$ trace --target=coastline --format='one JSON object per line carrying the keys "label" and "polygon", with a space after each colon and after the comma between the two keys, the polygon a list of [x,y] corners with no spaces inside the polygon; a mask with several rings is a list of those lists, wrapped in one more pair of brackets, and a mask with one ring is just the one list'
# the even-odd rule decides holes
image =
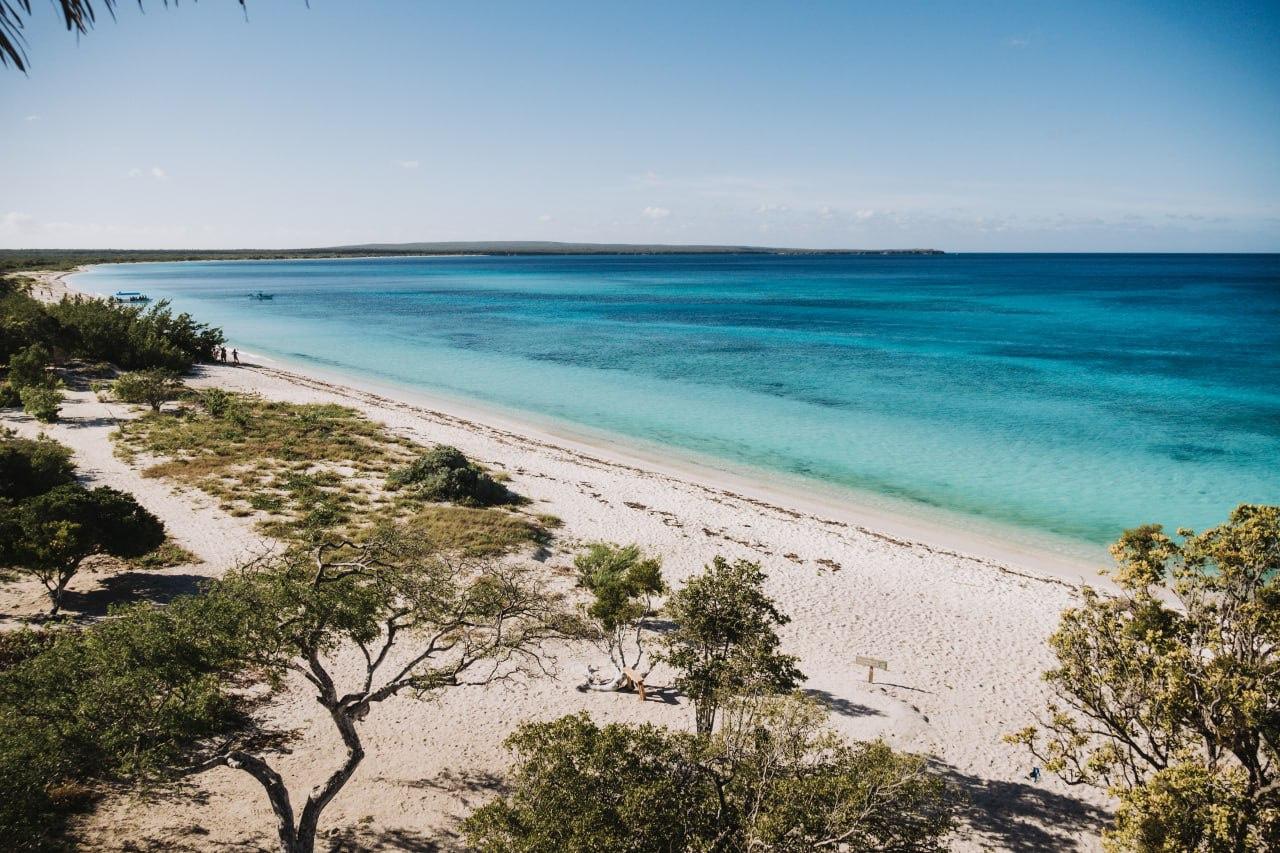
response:
{"label": "coastline", "polygon": [[[1080,580],[1105,588],[1106,581],[1026,555],[986,558],[955,532],[919,530],[902,521],[758,482],[576,440],[460,406],[260,362],[254,366],[202,365],[187,382],[193,387],[217,387],[289,403],[346,405],[420,447],[446,443],[507,476],[511,488],[530,500],[526,512],[560,518],[551,540],[529,555],[553,581],[572,583],[575,556],[591,542],[633,543],[662,560],[663,579],[674,589],[716,557],[757,561],[767,574],[767,590],[792,621],[780,631],[787,652],[797,655],[808,695],[828,706],[830,727],[850,739],[881,739],[896,748],[926,755],[963,791],[969,802],[949,849],[1099,849],[1098,835],[1109,805],[1104,793],[1069,788],[1054,777],[1028,782],[1029,757],[1002,737],[1033,723],[1050,694],[1040,675],[1055,660],[1045,641],[1065,608],[1078,603]],[[590,646],[564,648],[556,677],[456,693],[430,703],[395,700],[363,723],[369,749],[359,772],[326,813],[325,825],[451,837],[462,817],[492,794],[467,780],[502,777],[510,763],[501,743],[518,722],[586,712],[599,721],[688,727],[692,718],[680,697],[640,702],[627,695],[575,691],[582,667],[599,659]],[[69,389],[60,422],[43,426],[17,410],[0,413],[0,423],[27,437],[46,434],[70,447],[87,482],[128,491],[162,520],[174,541],[201,561],[156,572],[87,573],[74,579],[70,593],[76,601],[106,604],[131,588],[186,590],[272,548],[249,516],[233,514],[211,495],[146,473],[147,460],[126,461],[115,455],[111,433],[138,409],[98,398],[90,389]],[[182,849],[198,826],[202,844],[239,848],[265,844],[272,817],[253,779],[223,768],[194,779],[194,789],[115,793],[79,822],[76,834],[93,850]],[[335,735],[302,679],[295,679],[258,711],[264,725],[298,733],[299,749],[280,755],[278,768],[292,791],[303,792],[329,772]],[[38,585],[17,583],[0,590],[0,608],[8,617],[40,612],[44,593]],[[335,652],[335,676],[345,682],[360,677],[362,661],[348,650]],[[868,654],[888,660],[891,668],[869,685],[853,658]],[[44,299],[67,293],[66,272],[41,276]],[[652,683],[667,684],[671,673],[656,665]]]}
{"label": "coastline", "polygon": [[[785,512],[798,512],[901,544],[988,564],[1012,574],[1028,573],[1071,584],[1110,585],[1098,572],[1109,564],[1104,550],[1091,558],[1067,541],[1043,534],[1038,542],[1030,531],[1019,537],[1009,526],[976,522],[942,510],[910,512],[905,501],[884,500],[881,505],[844,489],[758,469],[747,470],[721,460],[701,459],[680,448],[658,447],[522,412],[514,414],[426,390],[345,374],[296,359],[241,350],[242,355],[268,363],[251,366],[350,399],[413,406],[425,415],[507,434],[508,440],[529,441],[595,461],[670,478],[707,490]],[[45,289],[42,297],[54,301],[67,294],[104,295],[76,287],[71,278],[99,264],[91,264],[63,272],[45,271],[26,273]],[[979,529],[961,527],[966,520]]]}

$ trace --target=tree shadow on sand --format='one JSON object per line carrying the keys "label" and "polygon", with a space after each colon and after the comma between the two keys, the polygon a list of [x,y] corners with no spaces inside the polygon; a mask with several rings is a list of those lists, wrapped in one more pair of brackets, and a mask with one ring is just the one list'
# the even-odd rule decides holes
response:
{"label": "tree shadow on sand", "polygon": [[833,713],[847,717],[883,716],[883,712],[872,707],[854,702],[821,689],[807,688],[802,691],[806,696],[823,704]]}
{"label": "tree shadow on sand", "polygon": [[206,576],[193,574],[138,571],[127,571],[102,577],[97,588],[85,592],[69,590],[64,593],[63,610],[78,617],[104,616],[112,604],[131,602],[143,600],[159,603],[166,603],[179,596],[194,594],[210,579]]}
{"label": "tree shadow on sand", "polygon": [[419,832],[403,828],[369,829],[349,827],[331,832],[327,839],[317,839],[317,849],[326,850],[330,853],[368,853],[372,851],[408,851],[412,853],[438,853],[465,849],[446,840],[442,841]]}
{"label": "tree shadow on sand", "polygon": [[1078,850],[1094,846],[1092,842],[1077,840],[1081,836],[1097,836],[1110,820],[1110,814],[1103,808],[1053,791],[1035,784],[986,779],[964,773],[939,761],[933,761],[933,768],[963,793],[965,800],[960,809],[961,825],[970,829],[985,845],[1018,853],[1053,853]]}

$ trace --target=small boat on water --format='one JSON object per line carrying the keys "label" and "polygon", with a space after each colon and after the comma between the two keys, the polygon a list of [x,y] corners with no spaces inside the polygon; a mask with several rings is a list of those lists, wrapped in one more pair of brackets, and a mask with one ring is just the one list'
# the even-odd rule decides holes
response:
{"label": "small boat on water", "polygon": [[274,299],[274,294],[258,291],[258,292],[249,294],[250,298],[258,300],[270,300]]}
{"label": "small boat on water", "polygon": [[145,303],[151,301],[149,297],[142,292],[134,291],[116,291],[112,298],[117,301],[121,302],[136,303]]}

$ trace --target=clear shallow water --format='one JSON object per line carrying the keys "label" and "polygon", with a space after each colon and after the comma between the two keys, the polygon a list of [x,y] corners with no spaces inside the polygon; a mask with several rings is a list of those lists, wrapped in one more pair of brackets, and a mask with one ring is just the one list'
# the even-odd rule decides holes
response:
{"label": "clear shallow water", "polygon": [[[440,258],[151,264],[98,267],[78,277],[77,286],[99,292],[140,289],[217,326],[243,348],[688,451],[705,459],[808,478],[989,526],[1062,537],[1092,550],[1139,522],[1201,527],[1219,522],[1239,501],[1280,503],[1280,256],[986,255],[892,258],[722,256]],[[277,294],[269,303],[246,298],[259,289]]]}

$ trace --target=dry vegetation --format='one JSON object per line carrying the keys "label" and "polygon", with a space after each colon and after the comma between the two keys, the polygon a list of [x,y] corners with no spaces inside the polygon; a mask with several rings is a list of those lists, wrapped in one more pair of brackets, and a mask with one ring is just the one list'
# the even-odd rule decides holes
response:
{"label": "dry vegetation", "polygon": [[214,390],[193,396],[173,411],[149,412],[123,423],[115,435],[118,456],[145,464],[144,476],[165,478],[203,491],[218,499],[222,509],[236,516],[256,517],[258,526],[265,534],[284,540],[324,529],[358,537],[382,522],[410,521],[442,549],[476,555],[506,553],[522,543],[543,542],[557,520],[500,509],[479,509],[428,502],[409,490],[387,490],[387,475],[422,455],[427,449],[394,434],[350,408],[332,404],[292,404]]}

